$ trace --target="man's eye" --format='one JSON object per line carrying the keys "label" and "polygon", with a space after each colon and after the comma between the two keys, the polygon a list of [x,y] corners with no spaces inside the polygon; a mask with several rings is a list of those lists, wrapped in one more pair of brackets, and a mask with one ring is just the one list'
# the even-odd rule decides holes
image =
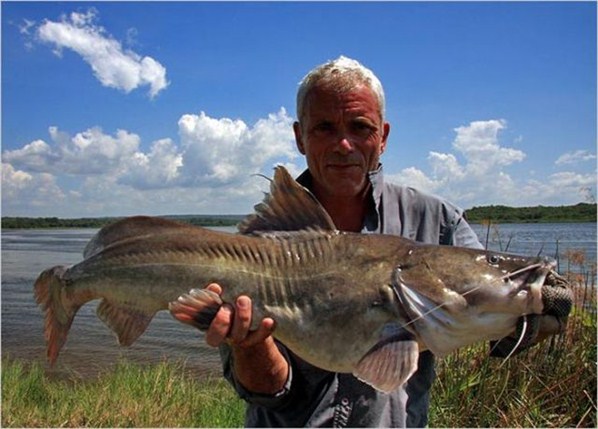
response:
{"label": "man's eye", "polygon": [[332,124],[327,122],[322,123],[318,124],[314,127],[314,130],[323,132],[324,131],[331,131],[333,128]]}
{"label": "man's eye", "polygon": [[376,127],[366,122],[360,122],[362,121],[353,123],[352,127],[353,127],[354,131],[361,133],[368,133],[368,134],[375,131]]}

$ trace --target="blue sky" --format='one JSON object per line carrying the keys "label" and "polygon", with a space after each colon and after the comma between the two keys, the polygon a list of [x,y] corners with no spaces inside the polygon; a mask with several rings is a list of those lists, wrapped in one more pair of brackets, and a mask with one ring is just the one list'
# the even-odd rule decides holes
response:
{"label": "blue sky", "polygon": [[270,175],[275,164],[285,164],[297,175],[306,165],[295,149],[291,126],[295,116],[295,95],[298,82],[312,67],[342,54],[357,59],[376,73],[385,87],[387,119],[391,124],[390,144],[382,159],[388,180],[408,184],[451,199],[463,208],[494,203],[518,206],[576,204],[596,197],[596,4],[592,2],[381,2],[377,3],[187,2],[2,2],[2,215],[63,217],[180,214],[249,213],[268,185],[253,173]]}

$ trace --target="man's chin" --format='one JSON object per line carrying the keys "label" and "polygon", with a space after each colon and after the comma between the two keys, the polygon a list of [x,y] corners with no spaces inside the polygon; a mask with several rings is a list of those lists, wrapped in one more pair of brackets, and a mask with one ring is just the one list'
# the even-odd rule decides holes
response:
{"label": "man's chin", "polygon": [[327,180],[329,187],[334,190],[336,196],[353,197],[358,195],[363,191],[367,184],[367,181],[360,167],[352,167],[350,168],[333,168],[327,169]]}

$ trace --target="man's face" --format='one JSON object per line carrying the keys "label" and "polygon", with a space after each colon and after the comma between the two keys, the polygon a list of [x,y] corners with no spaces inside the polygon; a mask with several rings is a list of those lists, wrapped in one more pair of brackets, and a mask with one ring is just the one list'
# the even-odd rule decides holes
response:
{"label": "man's face", "polygon": [[380,156],[384,151],[390,128],[388,123],[383,123],[377,100],[372,90],[361,84],[351,91],[339,94],[327,88],[315,87],[307,94],[302,122],[293,124],[298,150],[306,156],[307,163],[314,180],[314,190],[319,198],[325,195],[332,197],[353,197],[363,192],[368,186],[367,173],[377,168]]}

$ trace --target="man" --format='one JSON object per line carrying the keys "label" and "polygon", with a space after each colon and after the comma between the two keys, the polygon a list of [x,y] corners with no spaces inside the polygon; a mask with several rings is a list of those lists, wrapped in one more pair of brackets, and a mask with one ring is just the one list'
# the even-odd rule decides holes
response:
{"label": "man", "polygon": [[[482,248],[476,235],[464,219],[462,211],[448,202],[407,187],[385,183],[379,158],[386,148],[390,125],[384,119],[385,100],[381,83],[375,75],[356,61],[342,57],[315,68],[301,82],[297,98],[297,121],[293,125],[298,150],[306,157],[308,168],[298,179],[299,183],[311,190],[330,215],[339,230],[356,232],[394,234],[422,242]],[[275,326],[273,319],[265,318],[256,331],[249,331],[251,320],[251,300],[242,295],[232,307],[225,306],[220,309],[206,334],[208,345],[220,347],[226,377],[248,404],[246,426],[426,426],[430,390],[434,376],[433,355],[427,351],[420,355],[417,371],[405,386],[389,394],[379,392],[348,374],[336,374],[313,367],[296,356],[271,336]],[[218,285],[212,284],[207,287],[216,292],[222,291]],[[389,332],[403,328],[390,325]]]}
{"label": "man", "polygon": [[[380,157],[386,148],[390,126],[384,119],[384,92],[377,76],[356,61],[342,57],[315,68],[302,80],[297,96],[297,121],[293,125],[297,147],[306,158],[308,168],[297,180],[312,192],[328,212],[337,227],[343,231],[392,234],[427,243],[482,248],[476,235],[463,217],[463,212],[449,202],[408,187],[384,183]],[[262,319],[257,330],[250,331],[252,313],[251,300],[246,296],[240,296],[233,306],[225,305],[219,309],[206,334],[206,343],[220,349],[225,376],[248,404],[245,425],[250,426],[332,426],[405,427],[426,426],[428,419],[429,392],[434,378],[434,358],[430,352],[420,353],[418,369],[406,384],[389,394],[383,394],[349,374],[336,374],[314,367],[296,356],[272,338],[276,323],[270,318]],[[535,334],[522,345],[512,335],[494,345],[490,355],[501,357],[517,352],[561,331],[563,319],[569,312],[555,309],[540,316]],[[385,329],[388,335],[400,334],[403,328],[397,324],[389,324]],[[221,294],[220,285],[212,284],[206,288]],[[547,301],[549,306],[558,303],[556,296]]]}

